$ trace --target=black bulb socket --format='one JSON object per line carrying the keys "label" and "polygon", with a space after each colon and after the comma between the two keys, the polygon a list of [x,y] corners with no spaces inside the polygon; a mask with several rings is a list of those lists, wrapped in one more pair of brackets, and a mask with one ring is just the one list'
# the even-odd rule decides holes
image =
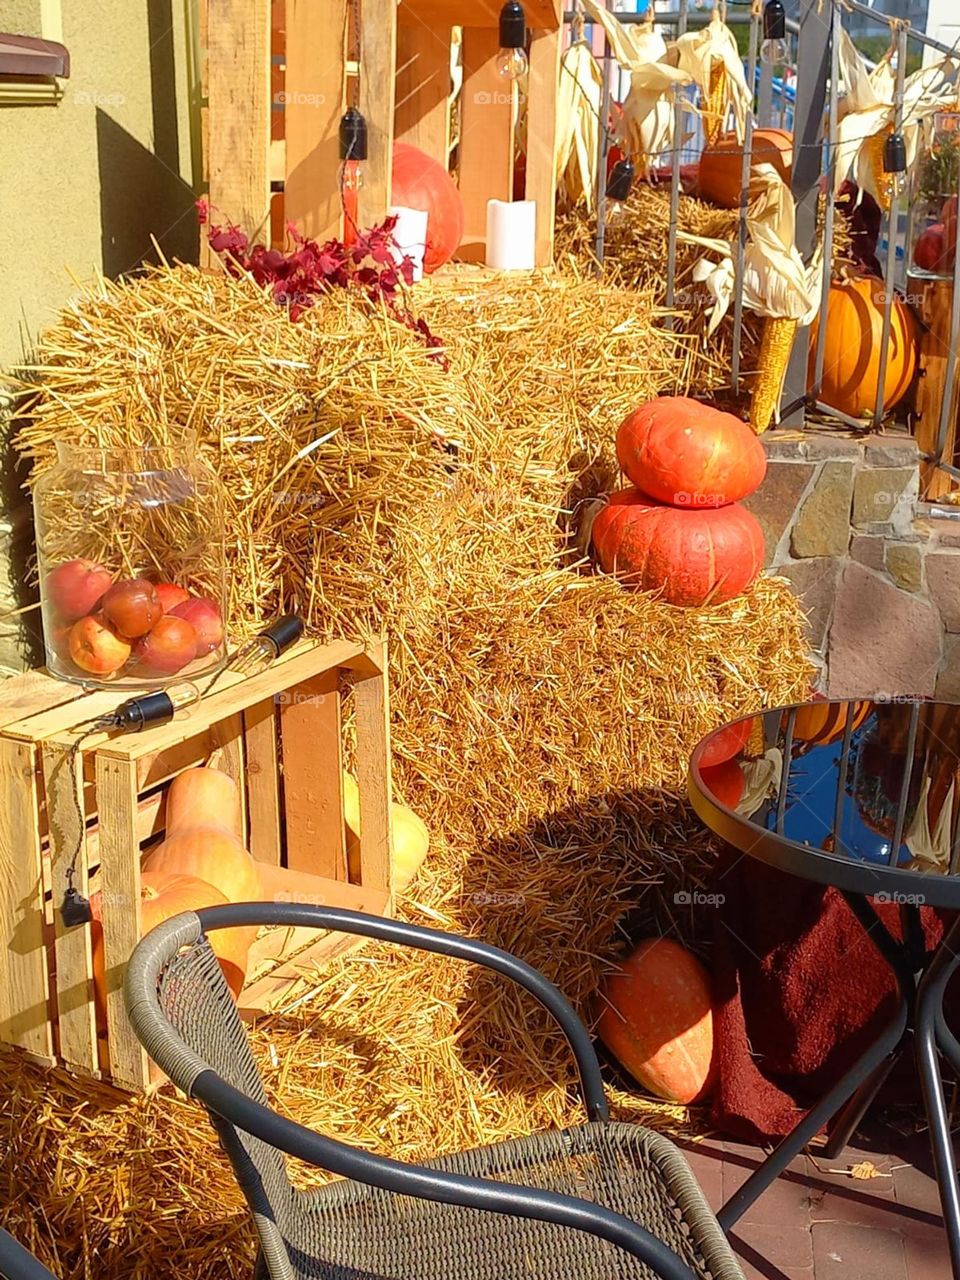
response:
{"label": "black bulb socket", "polygon": [[525,15],[522,5],[516,0],[507,0],[500,11],[499,20],[499,46],[503,49],[521,49],[525,47],[526,41],[526,24]]}
{"label": "black bulb socket", "polygon": [[635,175],[635,168],[631,159],[623,158],[616,162],[609,174],[605,194],[608,199],[621,203],[627,199],[631,191]]}
{"label": "black bulb socket", "polygon": [[887,136],[884,144],[883,159],[883,171],[888,174],[904,173],[907,169],[907,159],[905,139],[902,134],[895,132]]}
{"label": "black bulb socket", "polygon": [[767,0],[763,9],[763,40],[781,40],[786,39],[787,32],[786,23],[786,11],[782,0]]}
{"label": "black bulb socket", "polygon": [[339,129],[339,153],[341,161],[366,161],[368,153],[367,121],[357,108],[350,106],[341,119]]}
{"label": "black bulb socket", "polygon": [[273,644],[278,655],[284,652],[302,637],[304,626],[302,619],[294,613],[283,616],[264,630],[257,634]]}

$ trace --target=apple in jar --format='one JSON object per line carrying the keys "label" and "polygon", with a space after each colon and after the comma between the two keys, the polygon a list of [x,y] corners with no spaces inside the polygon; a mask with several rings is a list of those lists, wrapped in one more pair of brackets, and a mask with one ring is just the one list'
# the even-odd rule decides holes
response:
{"label": "apple in jar", "polygon": [[174,674],[190,663],[197,654],[197,632],[188,620],[171,615],[163,615],[148,634],[134,641],[133,651],[137,664],[137,670],[146,674],[165,675]]}
{"label": "apple in jar", "polygon": [[188,591],[174,583],[168,582],[158,582],[155,587],[164,614],[172,613],[178,606],[191,598]]}
{"label": "apple in jar", "polygon": [[127,662],[131,654],[131,646],[129,640],[117,634],[102,616],[88,615],[74,623],[69,636],[69,655],[76,667],[92,675],[107,676],[114,674]]}
{"label": "apple in jar", "polygon": [[120,635],[132,640],[145,635],[162,616],[163,610],[154,584],[143,578],[134,578],[115,583],[103,596],[102,610],[107,620]]}
{"label": "apple in jar", "polygon": [[196,633],[197,639],[196,656],[202,656],[213,652],[222,645],[224,636],[222,617],[219,609],[215,602],[205,597],[192,597],[172,609],[172,616],[184,619],[192,625]]}
{"label": "apple in jar", "polygon": [[92,612],[112,584],[112,575],[104,566],[91,560],[82,558],[60,563],[46,575],[43,586],[43,595],[63,622],[73,622]]}

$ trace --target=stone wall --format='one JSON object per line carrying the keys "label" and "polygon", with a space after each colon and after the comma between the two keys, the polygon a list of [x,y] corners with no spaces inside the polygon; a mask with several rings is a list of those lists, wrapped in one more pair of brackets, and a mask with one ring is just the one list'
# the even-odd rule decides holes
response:
{"label": "stone wall", "polygon": [[912,695],[960,700],[960,521],[918,519],[919,466],[916,444],[909,436],[895,434],[858,437],[834,431],[774,432],[765,437],[769,470],[762,488],[746,502],[763,525],[769,570],[788,579],[807,610],[810,642],[820,667],[820,688],[831,697]]}

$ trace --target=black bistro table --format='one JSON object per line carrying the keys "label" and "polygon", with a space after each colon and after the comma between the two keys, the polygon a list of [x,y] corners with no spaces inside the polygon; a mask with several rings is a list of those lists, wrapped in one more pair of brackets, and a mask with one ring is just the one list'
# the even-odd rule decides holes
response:
{"label": "black bistro table", "polygon": [[[916,701],[885,701],[813,702],[738,720],[703,739],[692,755],[688,782],[692,806],[710,829],[736,849],[774,868],[839,890],[894,975],[899,1000],[895,1016],[857,1062],[812,1109],[720,1210],[718,1220],[727,1231],[826,1123],[833,1121],[824,1155],[836,1156],[844,1147],[906,1045],[911,1030],[955,1280],[960,1280],[960,1193],[941,1072],[943,1058],[960,1074],[960,1043],[946,1024],[942,1004],[948,980],[960,963],[960,916],[948,926],[941,944],[932,956],[925,954],[920,905],[960,911],[960,706]],[[871,900],[899,904],[903,938],[898,940],[881,923]]]}

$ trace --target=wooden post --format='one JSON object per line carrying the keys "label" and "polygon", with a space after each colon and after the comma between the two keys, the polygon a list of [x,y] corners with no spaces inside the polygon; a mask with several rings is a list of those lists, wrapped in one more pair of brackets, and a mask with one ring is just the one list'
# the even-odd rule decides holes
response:
{"label": "wooden post", "polygon": [[374,655],[383,673],[357,682],[353,690],[355,706],[358,786],[360,805],[360,859],[362,884],[387,885],[392,909],[394,890],[392,846],[391,763],[389,725],[389,705],[387,681],[387,649],[384,641]]}
{"label": "wooden post", "polygon": [[450,68],[451,32],[449,25],[434,29],[417,21],[398,25],[395,121],[395,138],[420,148],[446,168],[449,160],[449,136],[451,83]]}
{"label": "wooden post", "polygon": [[340,880],[347,880],[342,788],[341,741],[341,717],[338,672],[334,670],[292,688],[280,697],[281,740],[286,814],[287,864],[289,868]]}
{"label": "wooden post", "polygon": [[208,52],[208,163],[210,204],[220,216],[237,224],[252,238],[267,221],[269,214],[271,0],[208,0],[207,32]]}
{"label": "wooden post", "polygon": [[[920,342],[919,361],[920,376],[917,383],[915,419],[915,434],[920,451],[936,458],[940,452],[939,429],[942,400],[946,389],[947,361],[954,357],[950,349],[950,338],[953,284],[949,279],[922,280],[911,276],[911,287],[921,286],[920,318],[924,326]],[[953,488],[953,478],[931,462],[921,462],[921,496],[930,501],[938,499]],[[957,446],[957,386],[955,382],[942,459],[948,463],[954,463]]]}
{"label": "wooden post", "polygon": [[467,261],[483,261],[485,248],[487,203],[489,199],[512,199],[513,171],[513,105],[510,85],[497,72],[495,63],[499,44],[498,31],[492,28],[464,27],[463,32],[463,87],[461,97],[461,124],[459,154],[460,190],[464,207],[464,235],[457,257]]}
{"label": "wooden post", "polygon": [[339,191],[339,122],[345,108],[346,44],[345,10],[342,0],[286,0],[286,75],[284,95],[285,127],[285,217],[305,235],[321,242],[341,234],[341,205]]}
{"label": "wooden post", "polygon": [[536,201],[536,239],[535,262],[540,267],[552,265],[556,195],[556,107],[564,29],[560,26],[553,30],[534,32],[531,38],[527,129],[526,172],[526,199]]}
{"label": "wooden post", "polygon": [[360,109],[366,119],[368,134],[368,158],[363,167],[363,183],[359,193],[360,226],[364,228],[383,220],[391,200],[391,186],[396,74],[397,25],[396,0],[362,0],[362,36],[360,73]]}

